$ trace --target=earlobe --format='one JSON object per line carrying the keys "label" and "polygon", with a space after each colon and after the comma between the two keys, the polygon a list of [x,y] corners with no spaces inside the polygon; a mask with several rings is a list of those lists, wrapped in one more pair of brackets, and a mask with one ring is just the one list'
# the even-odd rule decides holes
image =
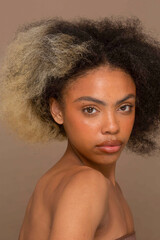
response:
{"label": "earlobe", "polygon": [[50,107],[50,111],[53,118],[58,124],[63,124],[63,116],[62,111],[60,107],[60,105],[54,98],[50,98],[49,103]]}

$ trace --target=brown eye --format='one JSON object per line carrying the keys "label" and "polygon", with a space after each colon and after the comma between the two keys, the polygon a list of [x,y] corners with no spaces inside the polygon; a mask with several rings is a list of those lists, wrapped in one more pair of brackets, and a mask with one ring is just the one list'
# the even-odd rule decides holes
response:
{"label": "brown eye", "polygon": [[121,107],[119,108],[123,111],[121,112],[131,112],[131,110],[133,106],[134,105],[124,105]]}
{"label": "brown eye", "polygon": [[96,112],[96,109],[93,107],[87,107],[83,109],[83,112],[90,114],[92,114]]}

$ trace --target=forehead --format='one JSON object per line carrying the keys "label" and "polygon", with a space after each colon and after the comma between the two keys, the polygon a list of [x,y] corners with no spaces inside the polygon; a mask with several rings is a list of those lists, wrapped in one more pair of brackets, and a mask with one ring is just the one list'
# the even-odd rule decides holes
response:
{"label": "forehead", "polygon": [[96,69],[90,71],[81,77],[76,78],[76,79],[69,84],[68,85],[65,92],[65,96],[68,98],[74,98],[84,96],[92,96],[100,98],[104,98],[106,99],[108,98],[117,99],[124,96],[126,94],[130,93],[135,94],[136,92],[136,87],[134,81],[129,74],[128,74],[122,70],[117,68],[110,68],[107,66],[103,66]]}

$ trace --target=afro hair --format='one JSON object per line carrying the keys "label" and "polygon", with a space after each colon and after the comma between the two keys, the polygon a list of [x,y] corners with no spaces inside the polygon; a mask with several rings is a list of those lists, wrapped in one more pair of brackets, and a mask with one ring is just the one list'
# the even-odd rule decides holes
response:
{"label": "afro hair", "polygon": [[133,78],[136,85],[136,113],[135,120],[131,135],[127,145],[128,149],[140,154],[148,154],[160,148],[154,140],[158,130],[160,119],[160,47],[159,42],[143,31],[139,18],[106,18],[97,20],[79,19],[68,21],[58,18],[52,18],[35,22],[22,26],[17,32],[13,40],[9,45],[1,70],[1,75],[0,82],[1,86],[0,93],[0,114],[3,120],[7,121],[10,126],[24,139],[31,142],[46,142],[55,139],[63,140],[67,138],[63,125],[58,125],[51,115],[49,105],[49,99],[52,97],[58,101],[62,101],[62,91],[70,81],[92,69],[102,65],[108,64],[113,67],[121,69],[129,74]]}

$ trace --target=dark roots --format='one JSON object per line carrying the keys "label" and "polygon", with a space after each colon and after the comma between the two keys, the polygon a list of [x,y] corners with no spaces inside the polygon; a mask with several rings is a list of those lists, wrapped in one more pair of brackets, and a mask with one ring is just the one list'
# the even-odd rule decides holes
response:
{"label": "dark roots", "polygon": [[71,21],[66,21],[56,18],[32,23],[21,28],[17,33],[14,40],[10,45],[1,72],[1,114],[6,121],[16,130],[19,135],[29,141],[36,142],[43,142],[56,138],[60,140],[66,138],[65,131],[62,125],[58,125],[53,119],[50,113],[49,106],[49,98],[53,97],[60,101],[62,100],[62,92],[67,84],[72,80],[90,70],[106,64],[116,68],[120,68],[132,76],[135,82],[137,94],[136,112],[135,123],[129,141],[127,145],[128,149],[140,154],[148,154],[159,148],[155,140],[155,136],[158,131],[160,117],[160,47],[158,42],[143,32],[140,21],[136,18],[126,19],[110,19],[106,18],[98,21],[82,19]]}

